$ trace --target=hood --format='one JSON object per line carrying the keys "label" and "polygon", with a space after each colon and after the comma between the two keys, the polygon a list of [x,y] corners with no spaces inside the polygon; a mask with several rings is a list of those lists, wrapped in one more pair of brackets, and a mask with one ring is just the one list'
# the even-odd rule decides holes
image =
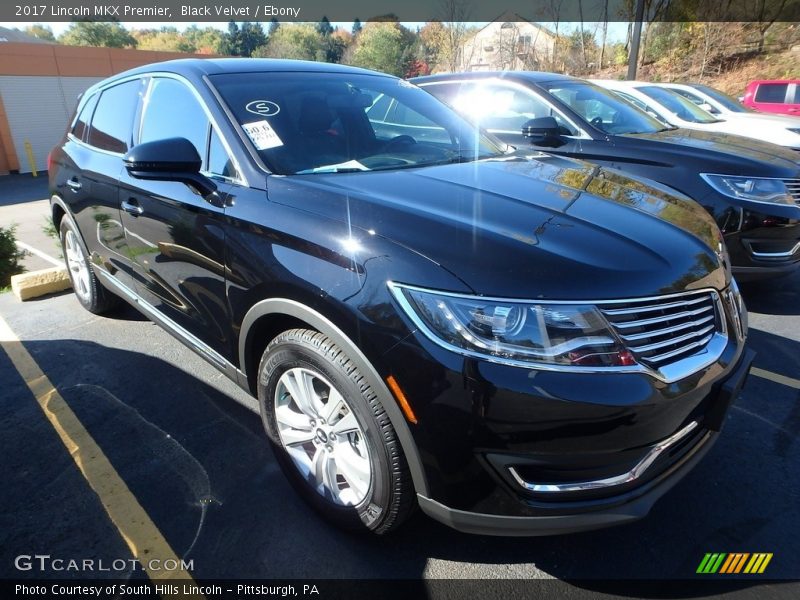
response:
{"label": "hood", "polygon": [[[800,178],[800,157],[792,150],[767,142],[726,133],[715,133],[683,128],[644,134],[628,134],[615,137],[624,138],[626,146],[639,146],[643,152],[667,152],[687,158],[694,158],[704,171],[728,174],[785,178]],[[666,156],[660,160],[670,162]],[[659,146],[652,146],[657,142]]]}
{"label": "hood", "polygon": [[720,235],[710,216],[695,203],[620,174],[590,164],[537,153],[532,157],[516,155],[488,161],[387,171],[271,177],[268,186],[269,199],[348,223],[368,260],[370,234],[383,237],[423,255],[450,271],[478,294],[531,299],[607,299],[636,297],[710,286],[721,288],[727,284]]}

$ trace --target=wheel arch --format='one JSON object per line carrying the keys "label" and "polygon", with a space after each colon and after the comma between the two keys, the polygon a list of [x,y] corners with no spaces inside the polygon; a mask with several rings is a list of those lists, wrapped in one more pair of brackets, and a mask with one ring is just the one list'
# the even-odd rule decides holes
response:
{"label": "wheel arch", "polygon": [[361,372],[376,395],[394,428],[407,460],[414,485],[417,494],[428,495],[428,487],[421,460],[407,421],[386,384],[361,350],[338,326],[313,308],[294,300],[286,298],[269,298],[256,303],[247,313],[241,325],[238,350],[240,370],[246,379],[246,383],[252,393],[258,362],[258,347],[264,348],[270,340],[283,331],[295,327],[311,328],[324,334],[345,351]]}

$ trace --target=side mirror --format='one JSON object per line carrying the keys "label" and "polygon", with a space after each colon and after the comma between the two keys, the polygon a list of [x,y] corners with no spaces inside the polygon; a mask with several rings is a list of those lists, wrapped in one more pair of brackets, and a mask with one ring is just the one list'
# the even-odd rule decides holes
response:
{"label": "side mirror", "polygon": [[532,119],[526,122],[523,126],[521,131],[523,136],[529,139],[532,144],[543,146],[556,146],[561,144],[561,130],[555,118],[549,116]]}
{"label": "side mirror", "polygon": [[217,190],[215,183],[208,178],[200,174],[202,161],[193,144],[184,138],[170,138],[139,144],[128,151],[123,158],[126,169],[131,176],[138,179],[182,182],[192,188],[199,194],[216,205],[210,198]]}
{"label": "side mirror", "polygon": [[702,103],[698,106],[702,109],[712,114],[717,114],[720,112],[716,109],[711,105],[707,103]]}

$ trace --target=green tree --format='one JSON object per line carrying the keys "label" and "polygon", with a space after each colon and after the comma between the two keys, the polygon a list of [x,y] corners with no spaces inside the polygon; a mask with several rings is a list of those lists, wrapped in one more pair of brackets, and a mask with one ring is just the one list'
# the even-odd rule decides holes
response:
{"label": "green tree", "polygon": [[312,24],[291,24],[283,25],[270,36],[267,43],[255,51],[254,56],[276,58],[307,60],[324,60],[325,56],[322,37]]}
{"label": "green tree", "polygon": [[184,37],[175,27],[165,27],[158,30],[150,29],[135,30],[131,32],[137,43],[136,48],[142,50],[184,52],[194,52],[195,48]]}
{"label": "green tree", "polygon": [[368,23],[357,37],[355,48],[352,55],[352,64],[358,66],[396,75],[401,77],[405,71],[405,63],[408,59],[406,50],[413,45],[414,37],[410,31],[395,21],[374,21]]}
{"label": "green tree", "polygon": [[137,43],[129,31],[118,22],[107,22],[75,21],[58,39],[59,43],[77,46],[88,46],[122,48],[135,48]]}
{"label": "green tree", "polygon": [[228,31],[224,37],[224,41],[222,45],[223,53],[235,56],[250,57],[257,48],[264,46],[267,42],[267,37],[260,23],[243,22],[240,28],[236,22],[230,21],[228,27]]}
{"label": "green tree", "polygon": [[7,287],[10,283],[11,276],[21,273],[25,270],[20,262],[26,253],[17,249],[16,243],[15,232],[16,226],[12,225],[9,229],[0,227],[0,289]]}
{"label": "green tree", "polygon": [[351,31],[352,35],[355,36],[362,31],[362,24],[359,18],[355,18]]}
{"label": "green tree", "polygon": [[272,36],[278,29],[280,26],[280,24],[277,18],[273,17],[270,21],[268,32],[268,36]]}
{"label": "green tree", "polygon": [[39,24],[35,24],[25,28],[24,31],[27,34],[32,36],[46,41],[55,42],[56,40],[52,30],[49,26]]}
{"label": "green tree", "polygon": [[201,54],[219,54],[223,53],[222,47],[223,43],[224,33],[212,27],[199,28],[195,25],[192,25],[183,32],[184,42],[194,48],[192,51]]}
{"label": "green tree", "polygon": [[323,16],[323,17],[317,26],[317,31],[321,36],[326,37],[331,35],[334,31],[334,29],[328,20],[327,16]]}

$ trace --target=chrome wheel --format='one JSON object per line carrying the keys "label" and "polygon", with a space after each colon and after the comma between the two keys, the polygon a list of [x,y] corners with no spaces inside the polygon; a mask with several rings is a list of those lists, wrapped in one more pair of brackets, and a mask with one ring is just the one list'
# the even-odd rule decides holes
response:
{"label": "chrome wheel", "polygon": [[83,300],[88,303],[91,299],[91,285],[89,268],[84,253],[74,232],[70,229],[67,229],[65,237],[65,250],[67,266],[69,270],[75,293]]}
{"label": "chrome wheel", "polygon": [[372,470],[366,437],[352,410],[340,392],[317,372],[304,368],[292,368],[282,374],[275,389],[275,418],[281,443],[302,475],[320,495],[339,505],[352,506],[360,504],[368,495],[372,478]]}

